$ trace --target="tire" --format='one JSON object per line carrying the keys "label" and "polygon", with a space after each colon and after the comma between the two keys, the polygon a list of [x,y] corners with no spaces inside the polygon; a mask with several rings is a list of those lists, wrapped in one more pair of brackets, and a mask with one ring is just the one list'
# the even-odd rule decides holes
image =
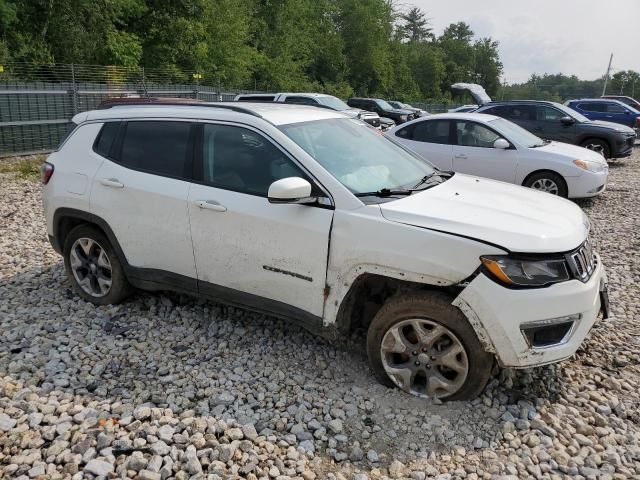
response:
{"label": "tire", "polygon": [[[372,370],[379,381],[386,386],[400,388],[408,393],[425,398],[438,398],[442,400],[468,400],[477,397],[482,391],[490,378],[494,362],[493,355],[485,351],[472,328],[461,311],[452,305],[449,297],[439,292],[423,292],[391,297],[376,314],[369,327],[367,338],[367,353]],[[427,343],[417,343],[416,328],[421,328]],[[387,370],[394,372],[412,370],[412,375],[407,383],[407,373],[390,375]],[[448,383],[446,388],[439,388],[438,383],[442,384],[443,377]],[[448,367],[446,363],[462,370],[457,372]],[[399,331],[403,340],[398,343]],[[398,365],[403,367],[394,370]],[[438,332],[444,332],[440,337]],[[408,345],[404,340],[410,340]]]}
{"label": "tire", "polygon": [[76,227],[67,235],[64,244],[63,253],[65,269],[75,292],[86,301],[99,305],[118,304],[132,293],[133,289],[127,279],[120,261],[112,246],[105,235],[98,229],[93,226],[85,224]]}
{"label": "tire", "polygon": [[602,155],[606,159],[610,159],[610,148],[607,142],[600,139],[592,138],[586,140],[582,142],[580,146],[587,149],[596,151]]}
{"label": "tire", "polygon": [[562,176],[554,172],[548,171],[542,171],[533,174],[526,178],[523,186],[542,191],[565,198],[568,198],[568,188],[566,182]]}

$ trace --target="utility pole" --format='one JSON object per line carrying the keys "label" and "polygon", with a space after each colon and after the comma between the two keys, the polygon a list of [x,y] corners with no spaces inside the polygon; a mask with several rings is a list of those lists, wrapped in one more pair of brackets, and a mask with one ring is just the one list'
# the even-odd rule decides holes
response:
{"label": "utility pole", "polygon": [[606,95],[606,89],[610,71],[613,57],[613,53],[611,53],[610,59],[608,65],[605,76],[603,90],[602,96]]}

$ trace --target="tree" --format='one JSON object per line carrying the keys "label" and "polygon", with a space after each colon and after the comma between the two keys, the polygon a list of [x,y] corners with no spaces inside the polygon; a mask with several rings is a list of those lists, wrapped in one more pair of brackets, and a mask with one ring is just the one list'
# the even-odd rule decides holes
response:
{"label": "tree", "polygon": [[403,38],[408,39],[409,42],[421,42],[427,40],[434,40],[435,38],[431,27],[429,27],[429,21],[421,10],[417,7],[413,7],[406,13],[400,15],[400,16],[404,22],[400,28],[401,33]]}

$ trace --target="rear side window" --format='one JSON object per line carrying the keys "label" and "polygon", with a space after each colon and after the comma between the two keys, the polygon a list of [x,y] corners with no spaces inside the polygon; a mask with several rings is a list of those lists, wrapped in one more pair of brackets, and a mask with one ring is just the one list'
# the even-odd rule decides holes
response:
{"label": "rear side window", "polygon": [[294,96],[289,96],[285,98],[285,103],[297,104],[302,105],[310,105],[314,106],[318,104],[317,103],[314,99],[308,97]]}
{"label": "rear side window", "polygon": [[256,96],[249,95],[239,97],[237,101],[254,102],[272,102],[275,100],[275,96],[263,95],[254,95]]}
{"label": "rear side window", "polygon": [[104,124],[99,133],[94,144],[94,151],[103,157],[110,158],[111,150],[118,132],[120,126],[120,122],[109,122]]}
{"label": "rear side window", "polygon": [[604,104],[600,103],[582,103],[578,105],[578,106],[581,110],[589,112],[603,112],[605,111],[604,106]]}
{"label": "rear side window", "polygon": [[505,117],[513,120],[518,121],[535,120],[536,114],[535,107],[530,105],[512,105],[507,108],[506,111]]}
{"label": "rear side window", "polygon": [[446,120],[426,120],[411,125],[400,130],[396,134],[398,137],[410,140],[429,143],[442,144],[450,144],[450,121]]}
{"label": "rear side window", "polygon": [[131,121],[126,124],[120,151],[119,162],[126,167],[159,175],[177,178],[190,178],[191,134],[192,123],[184,122],[160,121]]}
{"label": "rear side window", "polygon": [[77,126],[78,125],[72,122],[68,125],[67,129],[61,138],[56,149],[56,150],[60,150],[60,149],[66,141]]}

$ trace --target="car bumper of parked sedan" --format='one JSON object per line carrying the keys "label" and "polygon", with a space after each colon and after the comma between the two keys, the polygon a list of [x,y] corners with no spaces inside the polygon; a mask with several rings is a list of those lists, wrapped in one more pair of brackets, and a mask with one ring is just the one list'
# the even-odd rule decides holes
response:
{"label": "car bumper of parked sedan", "polygon": [[523,368],[553,363],[568,358],[577,351],[603,309],[608,316],[608,296],[606,292],[606,274],[598,256],[596,268],[586,284],[579,280],[572,280],[537,289],[511,289],[503,287],[483,274],[479,274],[452,303],[462,310],[474,328],[485,348],[495,354],[499,364],[504,367]]}
{"label": "car bumper of parked sedan", "polygon": [[587,198],[597,196],[605,191],[608,174],[608,168],[601,172],[596,172],[586,171],[581,175],[577,177],[565,177],[567,184],[569,198]]}

